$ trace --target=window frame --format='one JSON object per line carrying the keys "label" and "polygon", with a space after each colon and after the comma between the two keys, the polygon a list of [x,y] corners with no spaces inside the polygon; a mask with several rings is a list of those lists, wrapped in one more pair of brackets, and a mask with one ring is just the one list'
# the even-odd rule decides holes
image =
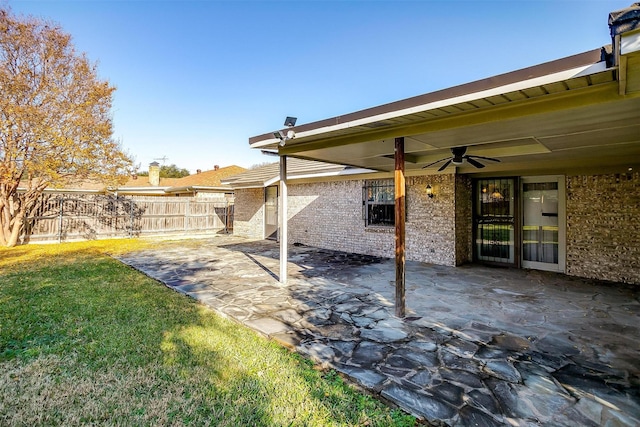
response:
{"label": "window frame", "polygon": [[[366,228],[391,228],[395,227],[395,184],[393,179],[375,179],[371,180],[365,180],[362,189],[362,201],[363,205],[362,212],[362,217]],[[376,210],[381,214],[381,218],[378,222],[372,219],[372,210]]]}

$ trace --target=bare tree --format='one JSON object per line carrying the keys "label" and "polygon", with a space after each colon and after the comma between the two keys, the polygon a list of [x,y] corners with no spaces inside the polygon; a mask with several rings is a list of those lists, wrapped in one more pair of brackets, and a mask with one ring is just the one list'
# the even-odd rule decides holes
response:
{"label": "bare tree", "polygon": [[89,179],[112,185],[123,182],[132,167],[132,160],[112,138],[111,104],[114,87],[98,78],[96,65],[91,63],[84,54],[76,52],[70,36],[56,25],[36,18],[14,16],[8,8],[0,8],[0,245],[15,246],[24,230],[25,219],[46,187],[61,187]]}

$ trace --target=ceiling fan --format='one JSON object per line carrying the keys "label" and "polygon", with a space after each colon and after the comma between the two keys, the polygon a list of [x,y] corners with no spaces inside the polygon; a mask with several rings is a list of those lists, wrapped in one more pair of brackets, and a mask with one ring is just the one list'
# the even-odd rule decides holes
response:
{"label": "ceiling fan", "polygon": [[480,159],[497,162],[500,162],[500,160],[495,158],[472,155],[465,154],[467,150],[466,145],[461,147],[452,147],[451,149],[452,157],[444,158],[431,163],[423,167],[423,169],[434,165],[445,160],[447,160],[438,170],[438,172],[443,171],[449,164],[460,165],[466,160],[470,164],[478,168],[484,168],[485,165],[474,159]]}

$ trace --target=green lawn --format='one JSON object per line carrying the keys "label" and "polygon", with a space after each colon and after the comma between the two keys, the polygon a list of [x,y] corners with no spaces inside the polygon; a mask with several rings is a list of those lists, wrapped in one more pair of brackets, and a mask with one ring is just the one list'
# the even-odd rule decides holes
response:
{"label": "green lawn", "polygon": [[392,409],[344,384],[336,373],[317,370],[307,361],[235,323],[223,319],[200,305],[110,258],[107,253],[123,252],[150,244],[142,240],[117,240],[54,245],[36,245],[0,250],[0,425],[113,425],[317,426],[345,425],[374,426],[412,426],[415,419]]}

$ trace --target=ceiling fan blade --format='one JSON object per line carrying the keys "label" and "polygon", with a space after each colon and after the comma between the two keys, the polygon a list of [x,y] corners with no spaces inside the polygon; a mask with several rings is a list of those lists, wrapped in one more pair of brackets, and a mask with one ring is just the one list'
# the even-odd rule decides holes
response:
{"label": "ceiling fan blade", "polygon": [[442,161],[449,159],[450,158],[445,158],[438,160],[427,165],[422,167],[422,169],[424,169],[434,165]]}
{"label": "ceiling fan blade", "polygon": [[473,157],[473,158],[477,158],[491,161],[500,162],[500,160],[496,158],[486,157],[482,156],[470,155],[466,157],[468,158]]}
{"label": "ceiling fan blade", "polygon": [[468,163],[476,167],[477,168],[483,168],[486,166],[470,157],[466,157]]}
{"label": "ceiling fan blade", "polygon": [[438,172],[440,172],[444,170],[452,161],[450,158],[449,160],[438,169]]}

